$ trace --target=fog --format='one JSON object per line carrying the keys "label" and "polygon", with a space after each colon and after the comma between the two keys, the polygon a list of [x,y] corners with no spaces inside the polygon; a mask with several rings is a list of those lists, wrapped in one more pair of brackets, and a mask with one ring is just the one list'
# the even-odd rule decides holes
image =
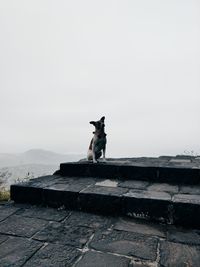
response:
{"label": "fog", "polygon": [[106,117],[106,131],[108,139],[107,156],[150,156],[183,154],[186,149],[189,153],[200,154],[200,104],[200,2],[196,0],[170,0],[166,1],[154,0],[114,0],[103,0],[99,1],[89,0],[53,0],[0,0],[0,152],[8,152],[19,153],[32,148],[48,149],[60,153],[86,153],[92,135],[93,127],[88,121],[98,119],[102,116]]}

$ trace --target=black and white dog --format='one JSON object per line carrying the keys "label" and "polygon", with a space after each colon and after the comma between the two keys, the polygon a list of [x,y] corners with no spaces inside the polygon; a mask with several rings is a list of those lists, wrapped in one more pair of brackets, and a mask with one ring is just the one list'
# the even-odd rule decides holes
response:
{"label": "black and white dog", "polygon": [[100,158],[102,154],[102,149],[103,151],[103,159],[105,162],[106,144],[107,140],[106,139],[106,135],[104,130],[105,128],[104,120],[105,122],[105,117],[103,117],[98,121],[90,121],[90,125],[91,124],[95,126],[95,130],[93,133],[94,135],[90,143],[89,150],[88,149],[87,159],[89,160],[93,160],[93,163],[97,163],[97,159],[99,159]]}

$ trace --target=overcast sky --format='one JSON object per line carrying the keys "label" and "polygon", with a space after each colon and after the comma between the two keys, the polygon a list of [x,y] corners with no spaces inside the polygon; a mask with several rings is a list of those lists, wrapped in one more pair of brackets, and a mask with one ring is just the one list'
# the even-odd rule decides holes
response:
{"label": "overcast sky", "polygon": [[93,126],[89,124],[89,120],[96,120],[105,114],[108,139],[107,156],[150,156],[182,153],[186,150],[200,153],[200,0],[103,0],[99,1],[91,0],[0,0],[0,152],[21,152],[33,148],[41,148],[63,153],[74,152],[86,153],[92,134]]}

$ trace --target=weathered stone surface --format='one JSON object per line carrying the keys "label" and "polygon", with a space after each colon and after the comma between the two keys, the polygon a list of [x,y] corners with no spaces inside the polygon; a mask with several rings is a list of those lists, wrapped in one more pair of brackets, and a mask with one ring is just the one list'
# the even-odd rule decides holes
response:
{"label": "weathered stone surface", "polygon": [[0,233],[0,244],[7,240],[9,237],[5,235],[1,235]]}
{"label": "weathered stone surface", "polygon": [[107,228],[111,226],[114,220],[112,217],[112,219],[108,217],[105,218],[105,217],[89,213],[81,212],[72,212],[72,213],[68,219],[63,223],[68,226],[84,226],[96,229],[99,228]]}
{"label": "weathered stone surface", "polygon": [[78,201],[78,192],[76,192],[68,190],[64,191],[60,190],[50,189],[46,188],[44,191],[43,196],[43,203],[46,205],[51,207],[58,208],[62,206],[65,206],[66,209],[77,209]]}
{"label": "weathered stone surface", "polygon": [[74,266],[79,267],[109,267],[129,267],[130,260],[129,259],[117,256],[104,253],[89,251],[83,256],[83,258]]}
{"label": "weathered stone surface", "polygon": [[178,158],[174,158],[172,159],[168,162],[181,163],[191,163],[191,159],[186,159],[182,158],[184,159]]}
{"label": "weathered stone surface", "polygon": [[150,185],[149,185],[147,189],[147,190],[154,191],[167,192],[171,193],[175,194],[173,193],[178,193],[179,187],[178,189],[178,185],[172,185],[164,183],[155,183]]}
{"label": "weathered stone surface", "polygon": [[189,195],[185,195],[189,197],[188,198],[184,196],[184,197],[181,196],[174,199],[173,210],[173,223],[176,225],[180,225],[188,227],[198,228],[199,230],[200,226],[200,204],[197,203],[200,201],[192,196],[190,198]]}
{"label": "weathered stone surface", "polygon": [[170,218],[171,214],[169,212],[169,208],[171,204],[171,197],[168,193],[164,192],[149,191],[141,190],[130,190],[128,193],[124,194],[123,207],[123,213],[132,217],[151,219],[151,220],[163,222],[170,222]]}
{"label": "weathered stone surface", "polygon": [[25,203],[36,204],[40,204],[40,206],[43,202],[43,187],[35,186],[31,186],[31,185],[27,183],[25,184],[26,183],[22,184],[11,185],[10,190],[11,199],[17,203]]}
{"label": "weathered stone surface", "polygon": [[167,201],[171,201],[171,197],[170,194],[169,194],[165,192],[150,191],[142,190],[131,190],[127,193],[123,195],[129,197],[133,198],[144,199],[160,200]]}
{"label": "weathered stone surface", "polygon": [[186,194],[199,195],[200,193],[200,186],[196,185],[197,186],[192,186],[186,185],[188,186],[180,186],[180,193],[182,194]]}
{"label": "weathered stone surface", "polygon": [[[186,168],[184,166],[180,168],[176,167],[176,165],[173,166],[175,167],[167,167],[159,168],[159,181],[161,182],[177,184],[199,184],[200,180],[199,181],[200,177],[199,169]],[[172,165],[175,163],[171,163]]]}
{"label": "weathered stone surface", "polygon": [[84,190],[79,193],[79,201],[78,205],[80,210],[83,210],[88,212],[92,212],[104,214],[110,214],[115,215],[121,213],[121,198],[122,194],[128,191],[128,189],[116,187],[115,187],[114,187],[92,186]]}
{"label": "weathered stone surface", "polygon": [[135,179],[162,182],[168,183],[193,184],[199,184],[199,180],[200,176],[199,169],[195,169],[193,168],[195,164],[187,162],[188,163],[167,162],[166,167],[159,167],[166,164],[160,161],[162,160],[156,159],[151,160],[149,159],[144,160],[140,159],[135,162],[127,161],[126,163],[123,159],[120,163],[120,161],[109,161],[105,163],[93,164],[89,162],[63,163],[60,166],[60,174],[64,176],[66,175],[71,176],[99,177],[107,179]]}
{"label": "weathered stone surface", "polygon": [[131,219],[119,218],[121,219],[118,219],[114,226],[114,229],[121,231],[124,231],[138,233],[146,235],[156,236],[163,237],[163,239],[166,235],[163,227],[159,225],[149,223],[149,224],[139,222],[135,220]]}
{"label": "weathered stone surface", "polygon": [[174,201],[172,202],[178,203],[176,202],[181,203],[192,204],[196,204],[200,205],[200,195],[194,195],[182,194],[178,194],[174,196],[172,200]]}
{"label": "weathered stone surface", "polygon": [[123,187],[133,189],[146,189],[149,184],[149,182],[145,181],[129,180],[125,181],[123,181],[119,182],[118,186],[121,187]]}
{"label": "weathered stone surface", "polygon": [[160,252],[160,263],[161,267],[190,267],[188,266],[195,267],[199,267],[200,259],[200,247],[191,246],[169,242],[163,241],[162,243],[161,241]]}
{"label": "weathered stone surface", "polygon": [[28,218],[16,215],[12,215],[5,220],[0,223],[0,233],[3,233],[13,235],[26,237],[30,237],[42,228],[47,224],[47,221],[42,220],[34,218]]}
{"label": "weathered stone surface", "polygon": [[91,248],[102,251],[107,252],[118,253],[124,255],[137,257],[143,259],[155,260],[156,258],[157,242],[158,242],[156,238],[146,236],[135,233],[125,232],[112,230],[114,231],[105,231],[101,233],[96,234],[92,242],[89,244]]}
{"label": "weathered stone surface", "polygon": [[183,229],[181,230],[174,227],[170,227],[170,228],[167,234],[167,239],[170,241],[178,243],[181,243],[193,245],[200,245],[200,235],[196,232],[193,230],[185,230]]}
{"label": "weathered stone surface", "polygon": [[74,247],[82,248],[90,238],[94,231],[93,229],[87,227],[83,227],[74,225],[75,226],[69,226],[63,223],[54,222],[50,222],[44,229],[37,233],[34,237],[34,239],[53,243],[59,243],[65,245],[76,246]]}
{"label": "weathered stone surface", "polygon": [[67,184],[61,183],[56,183],[52,185],[45,187],[47,189],[55,190],[60,191],[64,191],[79,192],[87,187],[87,184],[78,184],[73,182],[75,181],[72,181],[71,184],[65,183]]}
{"label": "weathered stone surface", "polygon": [[95,183],[95,186],[103,186],[106,187],[104,186],[111,187],[117,187],[118,185],[118,181],[116,180],[107,179],[105,180],[99,181]]}
{"label": "weathered stone surface", "polygon": [[20,209],[12,206],[7,205],[3,205],[1,206],[0,207],[0,222],[4,220],[9,216],[13,214],[19,210]]}
{"label": "weathered stone surface", "polygon": [[61,245],[55,244],[48,244],[48,245],[38,251],[37,252],[24,266],[27,267],[32,267],[36,266],[41,267],[61,267],[72,266],[73,264],[81,253],[75,248],[68,246]]}
{"label": "weathered stone surface", "polygon": [[69,216],[70,212],[65,210],[51,209],[53,208],[38,207],[32,206],[34,207],[22,209],[17,212],[17,216],[18,215],[25,217],[28,217],[37,218],[45,220],[58,221],[58,222],[64,219],[68,216]]}
{"label": "weathered stone surface", "polygon": [[92,186],[88,188],[87,188],[80,193],[89,194],[94,194],[107,195],[116,196],[120,196],[126,193],[127,191],[128,193],[128,189],[126,188],[115,187],[99,186]]}
{"label": "weathered stone surface", "polygon": [[15,267],[19,267],[23,265],[43,244],[39,242],[27,239],[16,237],[11,237],[8,239],[0,245],[0,266],[5,267],[10,266]]}

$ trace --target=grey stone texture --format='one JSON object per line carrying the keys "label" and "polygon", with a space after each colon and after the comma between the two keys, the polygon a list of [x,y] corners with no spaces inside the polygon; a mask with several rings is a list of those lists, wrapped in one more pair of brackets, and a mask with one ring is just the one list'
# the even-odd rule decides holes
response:
{"label": "grey stone texture", "polygon": [[77,264],[76,267],[109,267],[129,267],[130,265],[130,259],[125,258],[118,256],[108,254],[100,252],[88,251]]}
{"label": "grey stone texture", "polygon": [[106,252],[108,252],[117,253],[122,255],[138,257],[142,259],[145,259],[155,261],[157,253],[156,254],[158,242],[156,238],[152,237],[147,237],[147,236],[136,233],[120,231],[112,230],[114,231],[105,231],[96,235],[90,244],[90,247],[94,249],[99,250]]}
{"label": "grey stone texture", "polygon": [[0,222],[4,220],[8,217],[16,212],[17,212],[18,208],[17,207],[7,206],[2,205],[1,207],[0,205]]}
{"label": "grey stone texture", "polygon": [[[162,267],[199,267],[200,257],[200,230],[188,229],[166,225],[157,224],[125,217],[111,217],[76,211],[69,212],[62,209],[60,210],[50,208],[44,208],[28,205],[10,203],[9,205],[0,205],[7,211],[8,217],[0,223],[1,228],[0,239],[0,267],[33,267],[37,266],[44,267],[91,267],[102,267],[107,266],[112,267],[153,267],[157,266]],[[10,214],[11,210],[16,212]],[[15,236],[20,234],[22,237]],[[40,215],[43,219],[39,219]]]}
{"label": "grey stone texture", "polygon": [[7,266],[17,267],[22,266],[35,252],[41,248],[43,244],[39,242],[36,241],[23,238],[15,237],[9,237],[7,240],[0,245],[0,266],[3,267],[9,267]]}
{"label": "grey stone texture", "polygon": [[57,243],[65,245],[76,246],[74,247],[82,248],[87,242],[94,232],[93,229],[87,227],[83,227],[75,225],[73,227],[65,224],[65,223],[54,222],[50,222],[49,224],[34,236],[34,239],[41,241],[53,243]]}
{"label": "grey stone texture", "polygon": [[161,225],[154,224],[150,223],[148,224],[144,222],[134,220],[134,219],[123,218],[119,218],[115,224],[114,227],[114,229],[121,231],[125,231],[130,232],[143,234],[151,236],[156,236],[163,237],[163,239],[166,235],[164,227]]}
{"label": "grey stone texture", "polygon": [[161,241],[160,254],[160,266],[163,267],[190,267],[188,266],[195,267],[199,267],[200,259],[200,248],[198,247],[186,245],[163,241],[162,243]]}
{"label": "grey stone texture", "polygon": [[32,209],[28,208],[21,209],[15,214],[25,217],[36,218],[45,220],[50,221],[59,221],[57,222],[64,220],[70,213],[71,212],[66,210],[60,209],[61,210],[57,209],[50,208],[40,207],[34,206],[36,207],[32,207]]}
{"label": "grey stone texture", "polygon": [[47,245],[46,245],[42,248],[35,254],[33,256],[24,266],[27,267],[61,267],[72,266],[73,264],[81,254],[77,249],[69,246],[60,245],[56,244],[49,244]]}
{"label": "grey stone texture", "polygon": [[36,218],[29,218],[23,217],[19,215],[15,215],[8,217],[8,218],[0,223],[0,233],[4,233],[10,235],[20,236],[25,237],[32,237],[33,235],[47,224],[47,221],[38,219]]}

